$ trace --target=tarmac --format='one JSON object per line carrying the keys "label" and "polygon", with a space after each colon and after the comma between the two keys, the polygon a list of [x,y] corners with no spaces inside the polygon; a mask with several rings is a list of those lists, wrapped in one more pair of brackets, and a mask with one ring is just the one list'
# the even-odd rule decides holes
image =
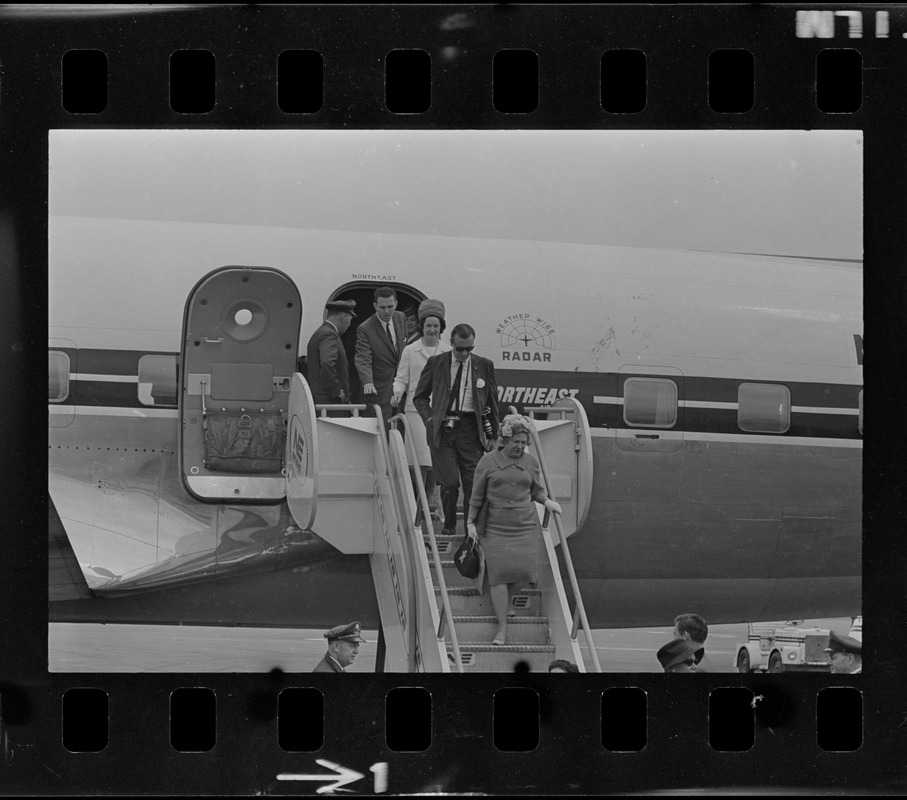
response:
{"label": "tarmac", "polygon": [[[321,630],[304,629],[120,624],[53,623],[49,625],[49,672],[126,673],[140,672],[263,673],[278,668],[287,673],[306,673],[311,671],[327,650]],[[593,636],[603,673],[641,673],[662,672],[654,653],[672,638],[673,625],[662,627],[596,630]],[[747,624],[711,625],[706,647],[713,671],[733,673],[737,644],[747,641]],[[363,630],[366,641],[348,672],[374,672],[377,646],[377,631]],[[851,627],[850,617],[833,619],[805,620],[801,626],[827,628],[846,635]]]}

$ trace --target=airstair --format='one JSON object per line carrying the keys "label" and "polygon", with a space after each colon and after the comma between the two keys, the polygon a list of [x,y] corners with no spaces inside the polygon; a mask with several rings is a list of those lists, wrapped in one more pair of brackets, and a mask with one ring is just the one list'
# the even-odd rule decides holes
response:
{"label": "airstair", "polygon": [[[394,672],[512,672],[521,662],[534,672],[544,672],[555,657],[576,662],[581,671],[600,670],[594,648],[580,648],[579,630],[592,642],[566,539],[581,526],[588,511],[592,481],[591,447],[584,410],[569,397],[556,406],[531,410],[538,417],[533,447],[543,467],[543,479],[550,494],[565,508],[553,531],[545,514],[540,545],[538,586],[516,593],[505,646],[490,644],[497,626],[487,585],[482,592],[455,569],[453,556],[464,536],[441,536],[427,511],[428,501],[419,469],[409,471],[407,455],[417,464],[411,436],[407,436],[405,416],[392,417],[388,432],[377,406],[375,416],[362,416],[365,406],[315,406],[304,378],[298,373],[292,376],[289,402],[286,471],[287,501],[298,525],[311,530],[344,553],[369,554],[385,642],[384,670]],[[567,567],[570,598],[566,593],[557,551]]]}

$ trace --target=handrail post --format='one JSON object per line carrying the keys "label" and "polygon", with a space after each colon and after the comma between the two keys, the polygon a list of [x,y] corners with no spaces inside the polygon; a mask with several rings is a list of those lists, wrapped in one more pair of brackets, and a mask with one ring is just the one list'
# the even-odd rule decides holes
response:
{"label": "handrail post", "polygon": [[[440,626],[435,636],[440,639],[446,621],[449,632],[457,671],[463,673],[464,669],[446,585],[434,530],[426,513],[428,508],[428,500],[418,463],[418,458],[412,436],[403,435],[407,456],[411,458],[416,468],[413,470],[422,512],[421,528],[428,536],[442,602]],[[402,413],[389,418],[389,424],[400,424],[406,434],[408,422]],[[407,525],[407,530],[413,538],[414,546],[424,548],[423,541],[415,539],[415,525]],[[380,408],[376,406],[376,413],[381,417]]]}

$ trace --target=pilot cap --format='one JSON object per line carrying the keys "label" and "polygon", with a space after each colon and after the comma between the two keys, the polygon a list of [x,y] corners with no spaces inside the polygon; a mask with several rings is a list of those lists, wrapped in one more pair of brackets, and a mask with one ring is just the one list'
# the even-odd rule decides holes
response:
{"label": "pilot cap", "polygon": [[841,636],[832,631],[829,636],[829,645],[823,652],[831,653],[840,652],[861,655],[862,646],[862,642],[850,636]]}
{"label": "pilot cap", "polygon": [[659,649],[656,655],[663,668],[666,670],[691,658],[698,650],[703,649],[701,645],[696,645],[689,641],[681,639],[674,639]]}
{"label": "pilot cap", "polygon": [[356,302],[352,300],[339,300],[327,302],[325,306],[326,310],[336,312],[343,312],[350,313],[354,318],[358,316],[353,312],[356,306]]}
{"label": "pilot cap", "polygon": [[361,630],[361,624],[357,621],[347,624],[339,625],[331,629],[323,634],[329,643],[335,640],[362,642],[367,642],[360,634]]}
{"label": "pilot cap", "polygon": [[435,316],[442,320],[445,320],[445,306],[440,300],[430,299],[426,299],[421,302],[418,309],[418,318],[421,323],[427,316]]}

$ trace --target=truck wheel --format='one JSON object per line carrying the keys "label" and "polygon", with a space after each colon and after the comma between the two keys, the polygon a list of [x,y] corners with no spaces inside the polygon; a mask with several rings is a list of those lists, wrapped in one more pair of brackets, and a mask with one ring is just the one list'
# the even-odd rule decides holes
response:
{"label": "truck wheel", "polygon": [[750,673],[752,670],[749,652],[744,648],[739,651],[737,658],[737,669],[739,673]]}
{"label": "truck wheel", "polygon": [[779,652],[776,651],[771,654],[768,665],[768,673],[779,673],[783,671],[783,664],[781,656]]}

